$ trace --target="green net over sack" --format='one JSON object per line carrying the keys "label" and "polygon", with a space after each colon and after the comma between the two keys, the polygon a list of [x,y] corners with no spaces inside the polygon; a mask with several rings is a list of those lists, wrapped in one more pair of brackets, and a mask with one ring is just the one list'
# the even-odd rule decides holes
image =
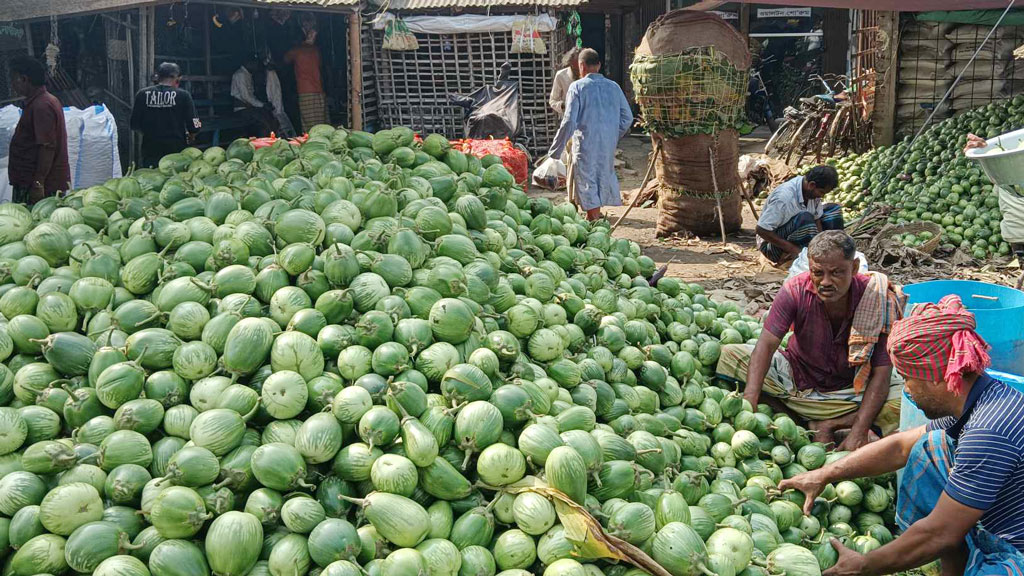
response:
{"label": "green net over sack", "polygon": [[748,73],[732,64],[723,52],[712,46],[690,48],[681,53],[668,55],[637,54],[630,68],[630,77],[633,85],[635,98],[640,108],[643,126],[648,131],[671,137],[714,133],[721,130],[740,127],[745,117],[745,100],[748,87]]}

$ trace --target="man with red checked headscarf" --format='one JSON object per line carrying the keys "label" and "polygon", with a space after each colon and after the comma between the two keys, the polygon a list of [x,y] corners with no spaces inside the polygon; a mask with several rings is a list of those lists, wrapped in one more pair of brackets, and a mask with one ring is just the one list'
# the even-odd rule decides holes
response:
{"label": "man with red checked headscarf", "polygon": [[895,323],[888,340],[888,351],[894,367],[906,380],[906,391],[931,420],[930,424],[889,436],[825,467],[782,481],[780,489],[800,489],[806,496],[806,514],[828,483],[904,470],[899,490],[897,521],[904,532],[893,541],[867,554],[859,554],[833,538],[832,544],[838,553],[838,563],[824,572],[824,576],[891,574],[939,561],[944,575],[965,574],[969,576],[1024,575],[1024,395],[984,373],[989,364],[988,345],[975,333],[975,319],[956,296],[947,296],[937,304],[916,305],[907,317]]}

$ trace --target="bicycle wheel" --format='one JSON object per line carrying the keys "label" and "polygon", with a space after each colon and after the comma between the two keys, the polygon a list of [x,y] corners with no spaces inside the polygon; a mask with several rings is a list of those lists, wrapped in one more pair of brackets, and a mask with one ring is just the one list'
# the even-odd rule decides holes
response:
{"label": "bicycle wheel", "polygon": [[826,156],[830,158],[838,154],[845,153],[847,132],[851,114],[848,106],[841,107],[833,118],[829,127],[826,146]]}
{"label": "bicycle wheel", "polygon": [[796,123],[793,119],[787,117],[780,126],[772,135],[767,142],[765,146],[764,153],[769,156],[774,157],[778,157],[780,152],[780,147],[783,142],[788,142],[792,132],[795,129]]}
{"label": "bicycle wheel", "polygon": [[794,132],[787,147],[785,161],[788,164],[792,164],[793,155],[796,151],[805,149],[809,144],[809,140],[813,137],[817,130],[821,118],[816,115],[812,115],[805,118]]}
{"label": "bicycle wheel", "polygon": [[848,131],[848,139],[851,151],[860,154],[864,153],[870,150],[873,138],[872,133],[872,125],[870,120],[865,121],[862,116],[860,108],[856,107],[851,110],[851,119]]}
{"label": "bicycle wheel", "polygon": [[830,111],[827,116],[818,122],[816,128],[801,149],[796,161],[795,166],[801,166],[808,158],[813,158],[816,163],[820,163],[822,159],[822,152],[827,136],[827,129],[833,116]]}
{"label": "bicycle wheel", "polygon": [[865,120],[860,116],[860,110],[856,110],[853,116],[853,126],[852,126],[854,142],[854,152],[860,154],[869,151],[873,146],[873,124],[870,118]]}

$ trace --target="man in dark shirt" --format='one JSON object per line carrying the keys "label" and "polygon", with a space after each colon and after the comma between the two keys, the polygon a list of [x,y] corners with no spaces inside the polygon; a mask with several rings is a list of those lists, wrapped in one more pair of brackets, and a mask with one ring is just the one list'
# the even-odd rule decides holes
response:
{"label": "man in dark shirt", "polygon": [[135,98],[130,123],[132,129],[142,133],[142,167],[155,167],[163,156],[180,151],[186,147],[201,127],[191,95],[179,87],[180,79],[180,70],[177,64],[165,62],[158,67],[155,77],[156,84],[139,91]]}
{"label": "man in dark shirt", "polygon": [[21,117],[10,142],[9,163],[9,181],[13,187],[13,201],[31,205],[60,190],[67,190],[71,179],[68,158],[66,128],[62,106],[58,99],[49,93],[45,86],[45,68],[41,62],[26,56],[18,56],[9,61],[12,88],[15,93],[25,98]]}

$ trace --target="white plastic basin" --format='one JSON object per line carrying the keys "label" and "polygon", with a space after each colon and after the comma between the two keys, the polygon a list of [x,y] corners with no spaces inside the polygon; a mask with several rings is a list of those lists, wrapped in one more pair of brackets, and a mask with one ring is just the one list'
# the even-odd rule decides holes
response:
{"label": "white plastic basin", "polygon": [[993,183],[1004,188],[1015,190],[1019,193],[1024,189],[1024,128],[986,140],[987,144],[984,148],[971,149],[965,153],[968,158],[978,161],[985,173]]}

